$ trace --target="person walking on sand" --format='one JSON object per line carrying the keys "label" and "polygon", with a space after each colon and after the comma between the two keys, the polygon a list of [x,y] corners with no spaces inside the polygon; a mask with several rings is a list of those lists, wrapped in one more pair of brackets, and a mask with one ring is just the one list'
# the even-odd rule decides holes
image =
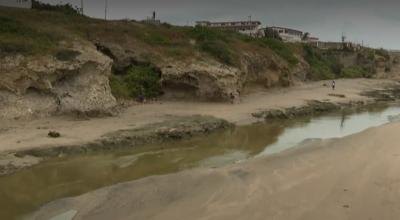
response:
{"label": "person walking on sand", "polygon": [[332,90],[335,90],[336,84],[334,79],[332,82]]}

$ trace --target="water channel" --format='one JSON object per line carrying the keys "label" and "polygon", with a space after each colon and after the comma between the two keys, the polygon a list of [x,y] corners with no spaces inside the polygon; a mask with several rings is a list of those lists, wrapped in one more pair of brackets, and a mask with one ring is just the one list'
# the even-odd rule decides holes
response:
{"label": "water channel", "polygon": [[166,174],[198,167],[217,167],[254,157],[277,153],[295,146],[307,139],[320,139],[341,137],[360,132],[368,128],[381,125],[399,119],[400,107],[396,105],[387,107],[376,107],[361,111],[339,112],[317,117],[259,123],[245,126],[239,126],[230,130],[216,132],[206,136],[199,136],[192,139],[138,147],[130,150],[106,152],[52,159],[43,162],[33,167],[8,176],[0,177],[0,219],[17,219],[34,211],[46,203],[60,198],[76,196],[103,187],[122,182],[135,180],[148,176]]}

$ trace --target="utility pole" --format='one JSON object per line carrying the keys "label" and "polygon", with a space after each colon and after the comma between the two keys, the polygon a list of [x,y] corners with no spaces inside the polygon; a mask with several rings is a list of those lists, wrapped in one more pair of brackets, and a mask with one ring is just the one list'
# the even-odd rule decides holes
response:
{"label": "utility pole", "polygon": [[81,0],[81,14],[84,15],[84,2],[83,1],[85,0]]}
{"label": "utility pole", "polygon": [[108,0],[105,0],[105,20],[107,20],[108,4]]}

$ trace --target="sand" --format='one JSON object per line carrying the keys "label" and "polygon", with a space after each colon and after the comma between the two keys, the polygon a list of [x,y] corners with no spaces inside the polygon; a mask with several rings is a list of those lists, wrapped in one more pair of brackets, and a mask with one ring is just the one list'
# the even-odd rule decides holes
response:
{"label": "sand", "polygon": [[71,210],[79,211],[74,220],[108,219],[165,220],[192,219],[223,220],[241,219],[308,220],[334,219],[347,220],[396,220],[400,218],[400,134],[400,122],[376,128],[372,128],[360,133],[340,139],[326,140],[297,148],[280,154],[263,157],[217,169],[197,169],[169,175],[152,177],[108,187],[73,198],[53,202],[44,207],[36,214],[34,219],[46,219]]}
{"label": "sand", "polygon": [[[337,88],[334,92],[329,88],[323,86],[323,82],[317,82],[309,83],[288,88],[280,88],[265,90],[255,90],[248,94],[243,95],[241,103],[237,104],[221,103],[177,102],[166,102],[132,106],[116,117],[102,118],[86,120],[80,120],[70,117],[52,117],[33,120],[0,120],[0,152],[12,152],[34,148],[45,147],[50,147],[64,145],[81,145],[98,139],[105,134],[119,130],[139,127],[151,123],[160,122],[172,116],[207,115],[225,119],[236,124],[247,124],[257,121],[251,114],[262,110],[268,109],[285,108],[304,105],[307,100],[315,100],[335,102],[366,101],[370,99],[359,94],[362,92],[370,90],[382,89],[397,82],[389,80],[357,79],[344,79],[336,81]],[[48,138],[47,134],[51,130],[59,131],[63,137],[55,139]],[[333,96],[329,96],[330,93],[345,95],[345,98]]]}

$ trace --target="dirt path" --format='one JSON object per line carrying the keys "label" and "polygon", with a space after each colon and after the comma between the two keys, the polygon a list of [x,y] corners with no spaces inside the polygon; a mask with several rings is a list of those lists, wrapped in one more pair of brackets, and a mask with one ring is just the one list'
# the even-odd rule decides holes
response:
{"label": "dirt path", "polygon": [[328,219],[355,220],[376,219],[395,220],[400,218],[400,182],[399,178],[400,168],[400,149],[396,143],[400,143],[400,123],[370,129],[361,133],[341,139],[327,140],[277,155],[260,158],[222,168],[212,169],[198,169],[170,175],[152,177],[128,183],[120,184],[92,192],[75,198],[65,199],[48,204],[37,214],[35,219],[47,219],[71,210],[78,211],[75,220],[106,219],[144,219],[149,220],[202,219],[215,220],[234,219],[315,220]]}
{"label": "dirt path", "polygon": [[[394,81],[384,80],[355,79],[353,80],[337,80],[337,88],[334,92],[329,88],[322,86],[323,82],[316,82],[283,89],[274,89],[266,91],[257,91],[249,95],[244,95],[240,104],[206,103],[176,102],[167,102],[152,104],[132,106],[117,117],[101,118],[103,119],[79,120],[73,119],[69,117],[53,117],[28,121],[17,120],[7,121],[0,121],[0,152],[15,151],[32,148],[65,145],[75,145],[84,144],[97,139],[107,133],[118,130],[139,127],[151,123],[162,121],[171,116],[184,116],[200,114],[214,116],[218,118],[222,118],[237,124],[247,124],[255,121],[251,114],[260,110],[276,108],[284,108],[303,105],[308,100],[322,100],[334,102],[344,102],[365,100],[369,98],[358,95],[364,91],[384,88],[395,83]],[[51,139],[47,137],[48,130],[55,130],[61,133],[63,137],[56,139]],[[329,96],[330,93],[341,94],[345,95],[345,98],[335,97]]]}

